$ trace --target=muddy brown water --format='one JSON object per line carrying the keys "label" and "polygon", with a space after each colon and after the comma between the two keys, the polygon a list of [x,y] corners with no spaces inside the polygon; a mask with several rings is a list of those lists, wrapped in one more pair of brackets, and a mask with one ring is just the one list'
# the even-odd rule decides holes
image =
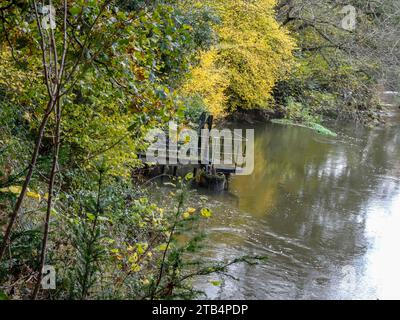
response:
{"label": "muddy brown water", "polygon": [[240,280],[224,278],[220,286],[211,285],[209,280],[222,280],[217,276],[199,279],[196,287],[206,292],[210,299],[400,299],[400,113],[394,110],[386,126],[371,128],[349,124],[332,123],[328,126],[339,134],[337,138],[324,137],[305,128],[266,124],[255,126],[255,172],[250,176],[237,176],[232,179],[229,192],[216,195],[208,193],[209,203],[215,214],[206,227],[209,236],[203,256],[211,261],[229,260],[242,255],[264,255],[269,258],[266,262],[256,266],[240,264],[230,268],[230,273]]}

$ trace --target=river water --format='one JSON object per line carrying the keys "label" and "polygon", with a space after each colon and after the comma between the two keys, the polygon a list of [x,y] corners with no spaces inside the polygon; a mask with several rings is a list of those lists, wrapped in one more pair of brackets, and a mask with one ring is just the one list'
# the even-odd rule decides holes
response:
{"label": "river water", "polygon": [[231,178],[230,191],[218,195],[208,194],[214,213],[207,226],[209,237],[204,257],[212,261],[227,260],[244,255],[267,255],[268,260],[256,266],[240,264],[230,267],[230,273],[240,280],[225,278],[220,286],[211,286],[209,280],[220,280],[217,276],[198,281],[197,287],[205,291],[210,299],[400,299],[400,183],[400,115],[394,111],[387,126],[368,128],[351,123],[343,125],[333,123],[329,127],[339,133],[337,138],[321,136],[306,128],[267,124],[255,126],[255,170],[251,176],[238,176]]}

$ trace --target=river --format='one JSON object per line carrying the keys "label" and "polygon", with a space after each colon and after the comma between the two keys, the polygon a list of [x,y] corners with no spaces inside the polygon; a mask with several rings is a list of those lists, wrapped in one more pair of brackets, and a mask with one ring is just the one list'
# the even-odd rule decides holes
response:
{"label": "river", "polygon": [[337,138],[323,137],[306,128],[267,124],[255,126],[255,170],[251,176],[238,176],[231,178],[230,191],[218,195],[207,193],[214,213],[207,226],[209,237],[204,257],[212,261],[228,260],[243,255],[266,255],[268,260],[256,266],[241,264],[231,267],[229,272],[240,280],[225,278],[220,286],[210,285],[209,280],[218,280],[218,276],[200,280],[196,286],[206,292],[210,299],[400,299],[400,185],[400,115],[395,110],[385,126],[369,128],[351,123],[333,123],[328,126],[339,134]]}

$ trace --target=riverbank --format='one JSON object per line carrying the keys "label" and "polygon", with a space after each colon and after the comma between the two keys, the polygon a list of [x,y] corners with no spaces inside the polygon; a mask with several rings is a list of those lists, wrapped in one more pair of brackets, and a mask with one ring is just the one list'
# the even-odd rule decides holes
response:
{"label": "riverbank", "polygon": [[321,127],[324,123],[338,120],[350,122],[356,122],[368,126],[377,126],[384,125],[388,119],[392,116],[394,110],[400,109],[400,96],[398,92],[387,91],[381,93],[379,99],[379,103],[369,109],[354,110],[353,112],[346,111],[340,112],[339,108],[334,112],[324,114],[316,113],[311,113],[303,119],[292,119],[287,113],[284,108],[264,109],[239,109],[216,121],[217,126],[220,127],[234,123],[246,123],[251,125],[270,122],[277,122],[287,124],[293,123],[295,125],[304,125],[312,129],[315,125],[317,131],[321,131]]}

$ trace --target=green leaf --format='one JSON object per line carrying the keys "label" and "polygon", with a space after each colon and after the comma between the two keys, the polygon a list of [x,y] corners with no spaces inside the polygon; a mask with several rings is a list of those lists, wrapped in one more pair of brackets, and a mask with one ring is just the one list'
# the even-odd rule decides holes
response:
{"label": "green leaf", "polygon": [[11,300],[9,298],[4,292],[0,291],[0,301],[3,300]]}
{"label": "green leaf", "polygon": [[76,6],[74,7],[73,7],[70,9],[70,13],[75,16],[76,15],[78,15],[79,14],[81,10],[80,7]]}
{"label": "green leaf", "polygon": [[192,180],[194,177],[193,173],[191,172],[189,173],[185,176],[185,180],[188,181]]}

